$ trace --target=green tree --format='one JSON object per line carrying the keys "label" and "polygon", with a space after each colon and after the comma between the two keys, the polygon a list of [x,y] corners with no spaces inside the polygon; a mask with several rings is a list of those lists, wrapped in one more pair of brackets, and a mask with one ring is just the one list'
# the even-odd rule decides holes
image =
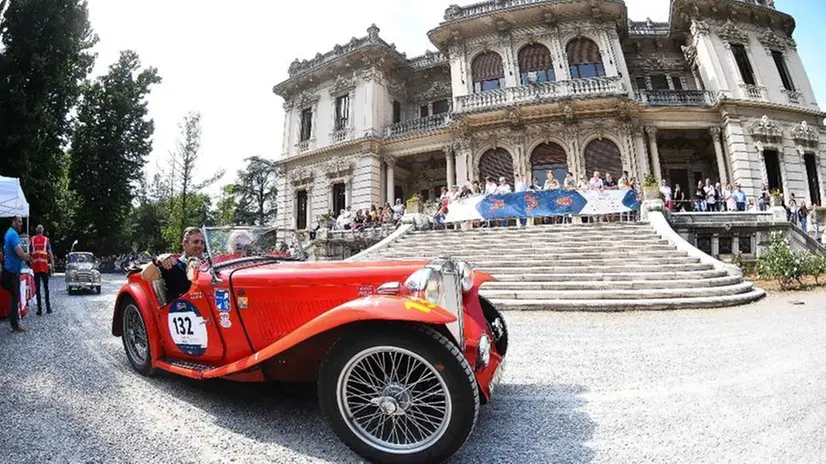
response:
{"label": "green tree", "polygon": [[132,51],[122,51],[118,61],[110,67],[108,73],[84,85],[72,139],[69,186],[76,193],[78,205],[75,223],[95,251],[104,254],[119,252],[138,185],[137,179],[143,179],[142,171],[152,147],[151,138],[154,132],[154,122],[149,118],[146,99],[152,85],[162,82],[156,69],[151,67],[142,69],[138,55]]}
{"label": "green tree", "polygon": [[54,235],[66,235],[66,225],[71,221],[65,187],[67,162],[64,149],[69,136],[70,124],[68,115],[79,97],[81,84],[93,67],[94,59],[91,49],[97,40],[90,26],[86,2],[81,0],[1,0],[0,34],[3,45],[0,49],[0,151],[4,160],[0,167],[0,175],[20,177],[23,188],[31,207],[32,223],[42,223]]}
{"label": "green tree", "polygon": [[179,251],[181,246],[182,232],[179,228],[180,223],[196,226],[200,226],[204,225],[209,226],[214,225],[211,215],[211,200],[208,195],[201,193],[194,193],[189,196],[186,210],[182,210],[182,203],[180,194],[172,198],[163,212],[171,211],[167,223],[163,230],[163,238],[168,250],[172,250]]}
{"label": "green tree", "polygon": [[[218,181],[224,174],[224,170],[220,170],[205,180],[199,183],[195,183],[196,164],[199,158],[200,144],[202,131],[200,122],[201,118],[200,113],[190,112],[183,119],[180,125],[181,137],[178,141],[176,148],[170,155],[170,161],[172,169],[170,191],[180,204],[177,218],[181,222],[177,223],[179,235],[190,223],[190,218],[197,215],[203,205],[198,202],[190,205],[190,199],[199,194],[202,190]],[[171,204],[170,217],[175,213],[175,206]]]}
{"label": "green tree", "polygon": [[217,205],[216,220],[217,225],[222,226],[236,225],[237,204],[234,190],[235,186],[231,184],[223,186]]}
{"label": "green tree", "polygon": [[274,219],[276,213],[277,197],[277,178],[279,170],[275,162],[257,156],[253,156],[245,159],[247,164],[244,169],[238,171],[238,179],[235,187],[235,191],[239,198],[239,203],[237,216],[242,223],[249,224],[266,225]]}

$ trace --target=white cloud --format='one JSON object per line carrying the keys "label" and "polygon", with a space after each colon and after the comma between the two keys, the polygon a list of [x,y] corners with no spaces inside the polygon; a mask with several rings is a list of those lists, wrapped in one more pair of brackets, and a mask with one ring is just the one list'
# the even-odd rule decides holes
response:
{"label": "white cloud", "polygon": [[[174,147],[181,118],[190,110],[202,112],[203,133],[200,172],[203,177],[220,168],[228,169],[224,181],[231,181],[244,158],[253,155],[275,158],[280,154],[283,123],[282,100],[271,92],[273,85],[287,78],[288,65],[296,58],[307,59],[355,36],[362,37],[372,22],[379,26],[381,37],[395,45],[412,57],[433,48],[425,34],[440,22],[447,6],[457,0],[408,1],[404,0],[314,0],[294,2],[278,2],[271,0],[239,0],[234,3],[211,0],[89,0],[90,19],[100,41],[96,48],[99,55],[95,73],[103,73],[124,48],[139,52],[143,64],[157,67],[164,81],[154,88],[150,97],[150,111],[156,125],[150,169]],[[626,0],[631,19],[642,20],[649,16],[654,20],[667,20],[668,0]]]}

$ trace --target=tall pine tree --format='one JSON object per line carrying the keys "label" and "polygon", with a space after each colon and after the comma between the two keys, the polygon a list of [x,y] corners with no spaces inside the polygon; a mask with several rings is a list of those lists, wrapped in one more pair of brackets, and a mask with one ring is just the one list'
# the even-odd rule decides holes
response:
{"label": "tall pine tree", "polygon": [[117,62],[110,67],[108,73],[84,85],[82,98],[78,107],[77,121],[71,142],[70,186],[79,201],[76,219],[78,231],[87,237],[87,244],[100,253],[120,252],[127,222],[146,160],[152,149],[151,138],[154,132],[154,122],[149,118],[146,99],[152,85],[162,82],[155,68],[142,69],[138,55],[132,51],[124,51]]}
{"label": "tall pine tree", "polygon": [[65,178],[67,163],[64,149],[70,133],[69,113],[76,103],[80,92],[80,86],[93,67],[94,59],[91,49],[97,40],[90,26],[86,2],[80,0],[1,0],[0,34],[3,45],[0,55],[0,159],[0,175],[19,177],[31,207],[32,223],[45,223],[47,230],[54,232],[67,221],[65,207],[67,191]]}

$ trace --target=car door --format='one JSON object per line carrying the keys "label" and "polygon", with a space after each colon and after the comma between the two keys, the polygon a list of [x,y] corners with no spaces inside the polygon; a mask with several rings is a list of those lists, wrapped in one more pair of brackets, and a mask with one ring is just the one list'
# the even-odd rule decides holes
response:
{"label": "car door", "polygon": [[224,343],[217,327],[217,322],[213,316],[213,312],[202,290],[197,284],[193,284],[188,292],[160,308],[158,314],[158,323],[166,351],[172,357],[209,362],[222,360],[224,356]]}

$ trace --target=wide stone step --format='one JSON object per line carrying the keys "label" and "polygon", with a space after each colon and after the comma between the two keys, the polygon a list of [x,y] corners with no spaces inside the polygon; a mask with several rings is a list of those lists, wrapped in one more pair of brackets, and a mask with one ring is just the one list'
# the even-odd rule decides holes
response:
{"label": "wide stone step", "polygon": [[692,264],[662,264],[650,265],[628,264],[621,266],[615,266],[585,265],[581,266],[575,265],[564,265],[547,267],[543,266],[536,266],[504,267],[495,264],[490,266],[477,265],[476,268],[497,277],[504,274],[519,274],[523,275],[527,273],[538,274],[597,274],[609,272],[618,273],[660,272],[699,271],[712,270],[713,266],[710,264],[696,263]]}
{"label": "wide stone step", "polygon": [[[573,245],[559,244],[545,244],[540,242],[532,245],[530,250],[549,250],[558,253],[591,253],[622,252],[633,253],[641,251],[659,251],[663,252],[676,251],[677,247],[668,243],[650,244],[643,242],[624,245],[616,243],[612,243],[606,246],[592,246],[588,244]],[[418,244],[414,246],[409,246],[397,243],[389,247],[378,250],[374,253],[389,253],[407,250],[421,250],[441,252],[445,251],[462,252],[482,251],[487,252],[492,251],[491,246],[471,243],[446,246],[436,243],[426,244]]]}
{"label": "wide stone step", "polygon": [[499,310],[526,310],[581,311],[606,311],[663,310],[686,309],[706,309],[746,304],[756,301],[765,296],[765,292],[761,289],[755,287],[749,292],[719,296],[706,296],[686,298],[664,298],[608,300],[604,299],[592,300],[543,300],[489,299]]}
{"label": "wide stone step", "polygon": [[[490,268],[521,268],[529,271],[545,264],[557,264],[561,269],[565,265],[576,267],[586,266],[603,270],[603,271],[624,266],[643,266],[653,270],[665,265],[692,265],[700,262],[699,258],[684,256],[673,257],[637,258],[619,258],[577,259],[557,260],[553,255],[545,257],[536,255],[533,259],[527,258],[520,260],[511,260],[509,255],[500,253],[501,259],[492,259],[491,255],[485,256],[483,260],[470,260],[470,264],[481,269]],[[398,258],[388,258],[393,261]],[[403,259],[412,259],[408,257]],[[551,262],[547,261],[549,257]]]}
{"label": "wide stone step", "polygon": [[[527,265],[538,260],[569,261],[581,261],[614,259],[619,261],[626,260],[635,261],[639,259],[660,259],[664,260],[680,258],[685,258],[689,255],[685,252],[669,250],[663,251],[651,251],[643,249],[636,251],[621,250],[617,251],[591,252],[561,252],[555,249],[542,247],[531,249],[508,249],[504,256],[509,260],[514,260],[523,262]],[[441,256],[447,256],[472,262],[477,261],[488,261],[493,256],[503,256],[503,252],[499,250],[488,249],[488,250],[437,249],[425,250],[391,249],[378,252],[374,256],[391,259],[414,258],[431,258]]]}
{"label": "wide stone step", "polygon": [[392,247],[404,246],[414,248],[440,246],[453,248],[472,244],[478,247],[501,247],[504,242],[511,246],[533,247],[538,245],[563,247],[580,246],[607,247],[614,246],[618,247],[629,246],[637,247],[647,245],[666,245],[670,243],[666,240],[659,238],[632,237],[628,238],[607,238],[603,239],[579,237],[558,241],[539,238],[535,240],[525,240],[508,237],[502,237],[496,240],[471,240],[451,242],[442,241],[436,238],[425,241],[418,241],[398,240]]}
{"label": "wide stone step", "polygon": [[609,239],[629,237],[640,237],[651,238],[660,236],[656,232],[647,229],[645,230],[637,230],[602,232],[591,232],[572,230],[555,233],[537,233],[529,234],[507,231],[500,231],[496,233],[482,234],[463,233],[445,234],[433,232],[427,234],[405,235],[405,240],[429,240],[435,238],[446,241],[462,242],[468,240],[491,240],[506,237],[524,240],[534,240],[539,237],[541,237],[551,240],[561,240],[577,238],[604,238]]}
{"label": "wide stone step", "polygon": [[644,280],[631,280],[609,281],[600,280],[568,281],[497,281],[484,283],[481,290],[514,291],[521,292],[535,290],[635,290],[702,287],[706,288],[736,285],[743,281],[740,276],[725,276],[705,279]]}
{"label": "wide stone step", "polygon": [[565,290],[501,290],[481,289],[479,293],[489,299],[528,300],[628,300],[641,299],[684,298],[722,296],[749,292],[753,287],[752,283],[743,282],[734,285],[706,288],[675,288],[641,289]]}
{"label": "wide stone step", "polygon": [[[535,270],[531,268],[529,273],[521,274],[517,272],[510,274],[499,273],[496,277],[499,282],[571,282],[600,281],[610,282],[619,281],[633,281],[652,280],[657,281],[674,280],[701,281],[705,279],[721,278],[727,276],[726,271],[714,270],[706,270],[685,272],[681,271],[664,272],[660,270],[649,272],[609,272],[587,273],[542,273],[531,273]],[[495,283],[491,282],[487,285]]]}
{"label": "wide stone step", "polygon": [[620,231],[634,231],[638,230],[653,231],[653,228],[649,224],[626,223],[602,223],[598,224],[574,224],[540,225],[521,227],[510,226],[506,227],[479,227],[467,230],[457,229],[423,230],[416,230],[410,231],[408,235],[434,235],[438,234],[445,235],[457,234],[472,235],[483,235],[493,233],[499,233],[503,232],[525,234],[548,233],[557,233],[571,231],[580,231],[586,233],[590,233]]}

